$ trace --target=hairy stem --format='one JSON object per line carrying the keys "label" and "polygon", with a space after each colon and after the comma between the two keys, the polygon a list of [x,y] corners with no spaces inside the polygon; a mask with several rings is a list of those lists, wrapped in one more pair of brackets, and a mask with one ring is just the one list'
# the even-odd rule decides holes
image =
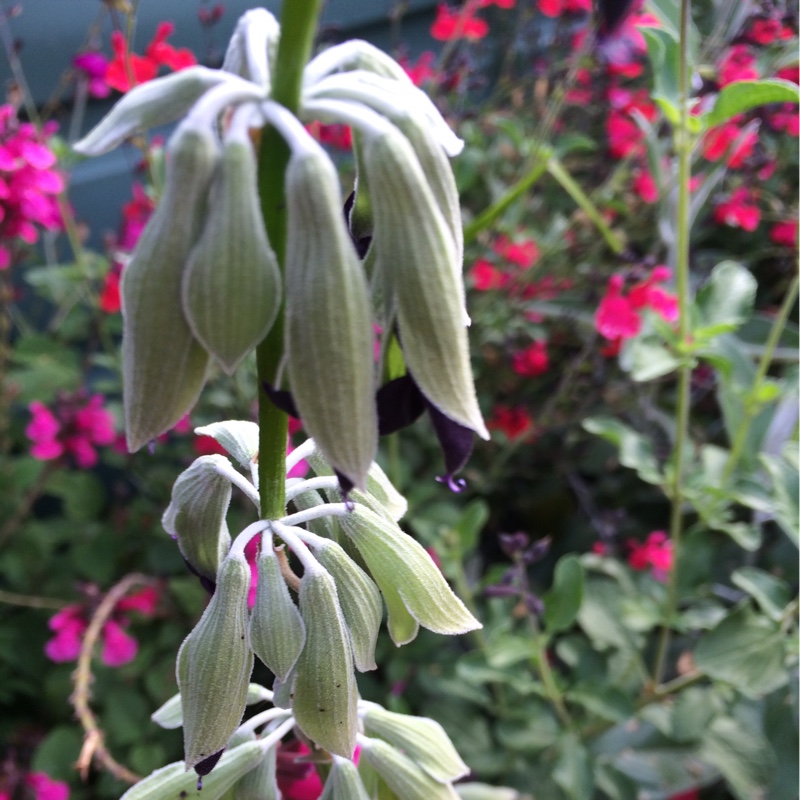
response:
{"label": "hairy stem", "polygon": [[[288,427],[287,415],[272,405],[264,390],[264,382],[275,385],[284,349],[284,312],[282,308],[270,332],[257,349],[259,416],[259,486],[262,519],[278,519],[285,514],[285,462]],[[302,73],[310,55],[320,8],[320,0],[295,0],[282,4],[281,35],[274,72],[273,100],[295,113],[299,104]],[[284,189],[284,177],[290,154],[288,147],[275,128],[271,126],[262,131],[259,153],[259,191],[263,218],[268,236],[282,270],[285,262],[287,223]]]}
{"label": "hairy stem", "polygon": [[678,337],[683,356],[678,371],[676,411],[676,434],[672,457],[672,477],[669,490],[671,503],[670,526],[673,560],[669,576],[664,624],[658,642],[653,673],[653,683],[657,686],[662,682],[668,654],[674,615],[678,605],[678,583],[683,527],[683,463],[688,442],[690,405],[691,371],[691,360],[688,356],[690,340],[689,256],[690,234],[689,208],[690,204],[691,152],[692,143],[689,128],[689,95],[688,34],[691,9],[690,0],[681,0],[679,97],[680,109],[679,123],[673,133],[678,162],[678,184],[676,254],[676,279],[679,310]]}

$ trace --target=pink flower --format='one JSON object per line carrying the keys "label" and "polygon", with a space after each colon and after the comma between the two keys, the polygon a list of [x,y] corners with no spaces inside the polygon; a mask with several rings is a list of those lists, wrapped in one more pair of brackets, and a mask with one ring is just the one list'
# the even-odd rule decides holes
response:
{"label": "pink flower", "polygon": [[606,119],[605,126],[611,155],[615,158],[622,158],[635,154],[644,154],[644,133],[632,116],[632,112],[637,112],[650,122],[657,116],[657,109],[648,100],[637,98],[621,108],[612,108]]}
{"label": "pink flower", "polygon": [[41,771],[36,773],[30,773],[26,778],[26,783],[35,792],[35,800],[68,800],[69,796],[69,788],[67,784],[63,782],[54,780]]}
{"label": "pink flower", "polygon": [[486,21],[473,16],[475,10],[468,6],[461,10],[451,10],[445,3],[437,6],[437,15],[430,29],[431,36],[440,41],[447,41],[463,39],[474,41],[485,37],[489,31],[489,27]]}
{"label": "pink flower", "polygon": [[747,44],[735,44],[726,51],[719,64],[717,82],[721,88],[731,83],[738,81],[759,79],[756,56]]}
{"label": "pink flower", "polygon": [[30,454],[40,460],[52,460],[65,454],[70,455],[79,468],[92,468],[98,461],[96,446],[105,446],[113,443],[116,436],[113,416],[102,407],[103,399],[102,395],[94,395],[81,407],[84,395],[80,394],[72,396],[60,396],[55,413],[38,401],[33,402],[28,406],[33,418],[26,428],[26,434],[33,443]]}
{"label": "pink flower", "polygon": [[719,203],[713,209],[713,219],[717,222],[733,227],[739,227],[746,231],[754,231],[759,225],[761,213],[756,203],[755,193],[749,188],[743,186],[734,190],[726,200]]}
{"label": "pink flower", "polygon": [[121,625],[110,619],[103,627],[103,646],[101,659],[105,665],[112,667],[117,667],[128,663],[134,659],[138,651],[138,642],[124,630]]}
{"label": "pink flower", "polygon": [[31,123],[20,123],[12,106],[3,104],[0,108],[0,248],[2,252],[0,268],[5,269],[13,262],[13,245],[18,244],[17,240],[30,245],[38,241],[39,229],[56,230],[64,227],[57,200],[65,186],[65,179],[56,168],[56,156],[48,147],[47,138],[54,130],[47,127],[41,134]]}
{"label": "pink flower", "polygon": [[644,543],[634,540],[628,540],[627,545],[629,550],[628,563],[635,570],[642,571],[650,569],[652,575],[656,580],[665,581],[672,567],[673,560],[672,545],[666,533],[662,531],[653,531],[647,538]]}
{"label": "pink flower", "polygon": [[797,249],[798,239],[798,219],[793,219],[777,222],[771,227],[768,235],[771,241],[777,245],[793,249]]}
{"label": "pink flower", "polygon": [[325,124],[315,121],[306,126],[308,130],[319,142],[341,150],[350,150],[352,146],[352,132],[350,126],[339,124]]}
{"label": "pink flower", "polygon": [[57,634],[45,644],[45,653],[49,659],[57,663],[69,662],[77,659],[80,651],[82,636],[88,624],[83,617],[83,605],[70,605],[60,611],[49,620],[48,627]]}
{"label": "pink flower", "polygon": [[566,14],[578,13],[591,11],[591,0],[538,0],[538,7],[540,12],[547,17],[554,18]]}
{"label": "pink flower", "polygon": [[771,127],[775,130],[780,132],[784,132],[791,136],[796,137],[800,136],[800,114],[794,104],[783,104],[779,109],[768,116],[768,120]]}
{"label": "pink flower", "polygon": [[533,342],[529,347],[514,354],[512,358],[512,368],[515,373],[524,377],[535,377],[545,373],[549,368],[549,361],[545,341],[539,340]]}
{"label": "pink flower", "polygon": [[762,45],[768,45],[783,40],[790,39],[794,35],[791,28],[783,24],[780,20],[773,18],[756,18],[752,20],[747,36],[752,42]]}

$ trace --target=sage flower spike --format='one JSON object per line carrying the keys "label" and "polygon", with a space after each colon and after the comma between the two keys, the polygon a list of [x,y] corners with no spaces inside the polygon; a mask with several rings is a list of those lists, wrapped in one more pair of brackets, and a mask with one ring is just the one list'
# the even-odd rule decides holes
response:
{"label": "sage flower spike", "polygon": [[253,113],[252,105],[243,105],[234,112],[225,135],[223,153],[211,188],[208,213],[199,239],[193,248],[184,272],[182,286],[183,311],[194,335],[207,351],[219,361],[226,373],[232,374],[243,358],[266,336],[278,313],[282,296],[280,272],[276,258],[268,242],[261,215],[256,181],[257,164],[249,134],[249,123]]}
{"label": "sage flower spike", "polygon": [[363,488],[377,448],[377,418],[374,399],[373,333],[368,285],[340,210],[341,192],[336,169],[324,150],[307,134],[298,120],[275,103],[262,103],[262,108],[293,149],[286,172],[285,187],[288,212],[288,236],[286,258],[286,323],[285,334],[288,377],[293,395],[305,427],[328,462],[355,485]]}
{"label": "sage flower spike", "polygon": [[272,64],[280,36],[280,26],[276,18],[264,8],[255,8],[244,13],[238,20],[226,52],[221,69],[240,76],[262,87],[267,95],[271,92],[271,80]]}
{"label": "sage flower spike", "polygon": [[249,85],[240,78],[229,73],[200,66],[195,66],[136,86],[124,95],[101,121],[82,139],[73,145],[74,151],[89,156],[96,156],[112,150],[134,134],[171,122],[184,116],[200,97],[210,90],[221,85],[240,88]]}

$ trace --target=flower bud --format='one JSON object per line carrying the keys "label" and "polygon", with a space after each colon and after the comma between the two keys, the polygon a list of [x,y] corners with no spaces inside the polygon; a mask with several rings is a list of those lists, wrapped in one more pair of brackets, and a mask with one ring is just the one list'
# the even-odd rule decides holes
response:
{"label": "flower bud", "polygon": [[241,778],[234,787],[232,800],[281,800],[281,795],[277,783],[277,744],[267,749],[264,759],[253,769]]}
{"label": "flower bud", "polygon": [[255,8],[244,13],[238,20],[226,52],[221,69],[238,75],[263,87],[268,94],[271,89],[271,80],[272,62],[280,35],[280,26],[276,18],[264,8]]}
{"label": "flower bud", "polygon": [[304,424],[328,462],[357,486],[363,487],[377,447],[377,420],[374,397],[371,309],[366,281],[340,210],[339,186],[335,168],[322,149],[309,147],[291,157],[286,176],[289,233],[286,260],[286,342],[288,373],[292,390]]}
{"label": "flower bud", "polygon": [[89,156],[100,155],[111,150],[136,133],[171,122],[184,116],[199,98],[209,90],[223,84],[240,85],[244,82],[239,78],[221,71],[201,66],[195,66],[155,79],[134,87],[121,98],[95,128],[72,147],[76,152]]}
{"label": "flower bud", "polygon": [[306,626],[306,642],[297,664],[294,690],[293,711],[297,723],[304,733],[321,747],[343,757],[352,758],[357,730],[357,689],[354,676],[352,651],[344,619],[338,602],[335,582],[331,575],[321,568],[313,572],[307,569],[301,581],[300,594],[300,607]]}
{"label": "flower bud", "polygon": [[319,800],[369,800],[369,796],[360,777],[358,768],[352,761],[334,756],[333,763],[322,794]]}
{"label": "flower bud", "polygon": [[340,525],[358,548],[365,560],[387,603],[391,620],[392,609],[390,599],[395,602],[394,592],[398,595],[412,617],[423,627],[440,634],[458,634],[481,628],[480,624],[452,591],[429,555],[418,542],[404,532],[394,523],[357,503],[352,512],[339,517]]}
{"label": "flower bud", "polygon": [[372,245],[376,252],[377,270],[387,295],[396,306],[400,340],[407,365],[420,389],[430,402],[449,418],[488,439],[489,435],[483,422],[473,386],[457,246],[413,149],[407,140],[395,127],[366,140],[364,156],[371,196],[375,227]]}
{"label": "flower bud", "polygon": [[257,561],[258,580],[255,605],[252,610],[250,625],[250,636],[253,652],[275,675],[278,680],[286,681],[303,648],[306,635],[304,622],[289,592],[272,545],[272,536],[265,534]]}
{"label": "flower bud", "polygon": [[203,385],[209,356],[193,335],[181,311],[181,281],[188,254],[200,228],[205,208],[207,190],[217,157],[217,146],[212,131],[183,123],[170,140],[166,188],[162,200],[143,232],[133,256],[123,272],[121,291],[123,324],[123,394],[128,448],[134,451],[173,426],[194,403]]}
{"label": "flower bud", "polygon": [[228,555],[219,568],[216,590],[200,620],[181,646],[177,661],[177,678],[182,700],[185,759],[187,768],[191,768],[223,749],[241,721],[246,703],[250,676],[253,666],[253,656],[249,643],[247,602],[250,579],[250,568],[242,552]]}
{"label": "flower bud", "polygon": [[222,463],[229,465],[228,459],[219,455],[198,457],[177,479],[173,487],[171,501],[162,518],[162,524],[166,531],[175,538],[182,555],[194,572],[212,583],[216,582],[218,566],[227,553],[231,540],[225,520],[232,493],[231,484],[217,466]]}
{"label": "flower bud", "polygon": [[[151,715],[151,720],[164,729],[176,729],[182,726],[183,722],[180,694],[175,694]],[[248,689],[246,704],[249,706],[270,699],[271,693],[258,684],[250,683]]]}
{"label": "flower bud", "polygon": [[376,669],[375,649],[383,613],[383,606],[378,588],[372,580],[346,553],[343,548],[333,541],[320,539],[315,543],[310,543],[316,558],[328,571],[335,580],[339,603],[347,628],[352,646],[354,663],[357,669],[362,672]]}
{"label": "flower bud", "polygon": [[226,373],[232,374],[243,358],[266,336],[278,313],[281,303],[281,279],[277,261],[267,239],[262,218],[257,185],[257,163],[248,134],[248,121],[252,112],[248,106],[234,113],[211,191],[208,213],[200,237],[192,250],[183,276],[182,291],[183,310],[192,332],[205,349],[218,360]]}
{"label": "flower bud", "polygon": [[450,784],[436,781],[410,758],[382,740],[359,736],[359,743],[362,748],[362,756],[380,775],[399,800],[457,800],[458,796]]}
{"label": "flower bud", "polygon": [[442,783],[454,781],[469,773],[469,769],[458,754],[449,738],[440,724],[428,718],[405,715],[388,711],[375,704],[369,704],[363,716],[365,731],[368,735],[379,737],[406,754],[435,780]]}
{"label": "flower bud", "polygon": [[253,460],[257,457],[259,446],[259,430],[257,424],[249,421],[229,420],[221,422],[212,423],[206,426],[195,428],[194,433],[198,435],[210,436],[214,439],[242,466],[247,469],[251,469]]}
{"label": "flower bud", "polygon": [[228,790],[244,775],[257,766],[264,757],[264,750],[260,743],[254,741],[237,746],[224,754],[213,771],[202,779],[202,788],[199,789],[197,775],[193,772],[188,772],[184,762],[176,762],[157,770],[126,791],[119,800],[166,800],[166,798],[182,798],[182,800],[221,800]]}

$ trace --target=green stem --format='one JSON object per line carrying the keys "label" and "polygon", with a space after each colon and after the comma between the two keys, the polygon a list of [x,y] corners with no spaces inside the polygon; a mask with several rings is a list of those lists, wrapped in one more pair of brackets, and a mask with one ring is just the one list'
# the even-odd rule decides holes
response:
{"label": "green stem", "polygon": [[624,251],[624,245],[608,226],[597,207],[555,156],[551,156],[547,163],[547,170],[550,174],[563,188],[598,229],[612,251],[618,255]]}
{"label": "green stem", "polygon": [[[257,363],[259,387],[259,490],[261,498],[261,517],[267,519],[277,519],[285,514],[285,461],[289,419],[270,402],[264,390],[264,382],[275,384],[284,349],[283,334],[284,313],[282,308],[267,338],[257,347]],[[273,84],[273,99],[295,114],[299,105],[303,70],[310,56],[321,4],[319,0],[294,0],[283,3],[281,17],[281,36],[276,59]],[[287,223],[284,189],[284,177],[290,154],[288,146],[273,126],[262,130],[259,153],[259,190],[263,217],[269,239],[282,270],[285,262]]]}
{"label": "green stem", "polygon": [[670,532],[673,561],[669,576],[665,617],[657,648],[653,676],[654,685],[660,684],[664,673],[670,642],[672,621],[678,604],[678,573],[682,540],[683,474],[684,455],[688,442],[689,416],[690,412],[691,360],[687,355],[691,343],[690,318],[689,275],[690,222],[689,216],[691,164],[690,160],[692,144],[689,128],[689,91],[688,32],[691,9],[689,0],[681,0],[679,97],[680,107],[679,124],[673,133],[678,161],[678,177],[676,279],[679,310],[678,334],[679,344],[684,354],[679,367],[676,406],[676,437],[672,457],[672,478],[669,491],[671,501]]}
{"label": "green stem", "polygon": [[464,242],[468,243],[474,240],[479,233],[491,225],[509,207],[528,191],[544,174],[547,170],[547,158],[550,152],[540,152],[541,160],[537,160],[527,174],[504,194],[501,198],[486,209],[464,228]]}
{"label": "green stem", "polygon": [[752,421],[762,407],[757,398],[773,358],[779,340],[798,295],[799,275],[795,274],[777,316],[774,321],[751,388],[745,399],[743,417],[738,426],[732,445],[730,453],[721,478],[721,489],[727,486],[740,459],[746,443]]}
{"label": "green stem", "polygon": [[546,694],[562,723],[568,728],[574,728],[574,722],[556,682],[555,677],[548,660],[546,649],[546,638],[542,633],[536,615],[532,613],[527,613],[535,649],[534,659]]}

